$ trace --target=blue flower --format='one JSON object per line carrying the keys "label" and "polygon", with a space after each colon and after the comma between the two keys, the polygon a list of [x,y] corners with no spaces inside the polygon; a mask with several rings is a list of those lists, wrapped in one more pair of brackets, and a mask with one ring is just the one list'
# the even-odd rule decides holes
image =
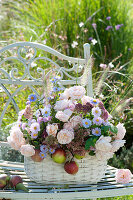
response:
{"label": "blue flower", "polygon": [[100,102],[99,101],[98,99],[91,99],[90,102],[91,103],[94,105],[96,105]]}
{"label": "blue flower", "polygon": [[53,87],[53,92],[57,92],[61,90],[60,89],[59,87]]}
{"label": "blue flower", "polygon": [[31,102],[35,102],[37,99],[36,95],[34,94],[32,94],[28,96],[28,100]]}
{"label": "blue flower", "polygon": [[46,153],[48,150],[47,146],[45,145],[41,145],[40,148],[41,152]]}
{"label": "blue flower", "polygon": [[82,120],[82,123],[85,128],[89,128],[90,127],[92,123],[89,119],[86,118]]}
{"label": "blue flower", "polygon": [[39,154],[41,158],[46,158],[47,155],[45,154],[47,153],[41,152]]}
{"label": "blue flower", "polygon": [[45,108],[41,110],[42,114],[44,117],[48,117],[49,116],[51,111],[49,107],[46,106]]}
{"label": "blue flower", "polygon": [[100,136],[101,134],[101,129],[99,128],[96,128],[92,129],[92,134],[96,136]]}
{"label": "blue flower", "polygon": [[53,77],[50,81],[50,82],[55,83],[59,80],[57,77]]}
{"label": "blue flower", "polygon": [[51,148],[50,147],[49,151],[52,155],[55,151],[55,149]]}

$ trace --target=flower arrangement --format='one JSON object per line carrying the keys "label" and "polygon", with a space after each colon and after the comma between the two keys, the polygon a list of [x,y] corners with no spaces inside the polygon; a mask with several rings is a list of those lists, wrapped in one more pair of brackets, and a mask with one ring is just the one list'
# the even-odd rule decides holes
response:
{"label": "flower arrangement", "polygon": [[21,152],[21,154],[27,157],[31,157],[34,161],[39,162],[43,160],[49,155],[53,161],[57,163],[65,163],[64,166],[65,171],[70,174],[76,174],[78,171],[78,166],[74,159],[82,159],[88,154],[91,156],[95,156],[101,160],[106,160],[112,157],[117,150],[124,145],[125,141],[123,139],[127,130],[124,127],[121,123],[116,124],[112,117],[105,108],[103,103],[98,99],[93,98],[85,95],[87,90],[82,86],[75,86],[67,88],[63,91],[59,86],[59,78],[55,77],[51,80],[53,87],[52,91],[49,96],[50,97],[45,97],[38,101],[35,94],[29,95],[26,105],[25,109],[19,112],[18,120],[14,126],[10,129],[10,135],[7,139],[12,148]]}

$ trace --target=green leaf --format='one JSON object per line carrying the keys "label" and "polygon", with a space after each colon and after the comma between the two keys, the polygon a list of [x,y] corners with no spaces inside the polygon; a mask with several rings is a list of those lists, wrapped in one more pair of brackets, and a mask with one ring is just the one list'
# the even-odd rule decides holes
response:
{"label": "green leaf", "polygon": [[110,128],[110,126],[104,126],[104,130],[105,132],[109,130]]}
{"label": "green leaf", "polygon": [[90,156],[94,156],[95,154],[95,152],[94,151],[90,151],[89,154]]}
{"label": "green leaf", "polygon": [[118,128],[114,126],[110,126],[112,127],[110,128],[111,132],[112,132],[116,134],[118,132]]}
{"label": "green leaf", "polygon": [[96,142],[99,138],[100,137],[94,136],[90,136],[92,137],[88,138],[85,144],[85,150],[88,150],[92,145],[94,147]]}

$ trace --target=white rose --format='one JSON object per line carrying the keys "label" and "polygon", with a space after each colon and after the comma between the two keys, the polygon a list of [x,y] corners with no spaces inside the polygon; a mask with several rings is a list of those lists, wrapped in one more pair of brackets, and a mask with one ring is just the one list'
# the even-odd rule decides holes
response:
{"label": "white rose", "polygon": [[111,143],[112,145],[112,150],[110,151],[114,152],[118,151],[120,147],[123,147],[126,141],[124,140],[116,140]]}
{"label": "white rose", "polygon": [[66,99],[62,100],[56,101],[54,109],[58,111],[61,111],[65,109],[69,106],[69,100]]}
{"label": "white rose", "polygon": [[126,131],[125,126],[124,128],[123,124],[119,123],[116,127],[118,128],[118,132],[116,136],[116,139],[118,139],[122,140],[124,138]]}
{"label": "white rose", "polygon": [[112,148],[112,146],[110,142],[111,141],[111,137],[107,136],[109,137],[105,137],[101,136],[99,139],[99,141],[98,139],[95,145],[96,150],[107,152],[109,152]]}
{"label": "white rose", "polygon": [[56,118],[63,122],[67,122],[70,116],[61,111],[58,111],[55,116]]}
{"label": "white rose", "polygon": [[112,152],[108,152],[96,150],[96,156],[98,160],[107,160],[111,158],[112,158],[114,153]]}

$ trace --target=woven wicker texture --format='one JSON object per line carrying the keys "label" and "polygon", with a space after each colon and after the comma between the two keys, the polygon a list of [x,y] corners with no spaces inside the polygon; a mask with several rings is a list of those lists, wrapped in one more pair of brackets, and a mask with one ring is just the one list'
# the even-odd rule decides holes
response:
{"label": "woven wicker texture", "polygon": [[25,168],[25,171],[28,177],[33,181],[44,184],[89,184],[96,183],[104,176],[106,169],[107,165],[107,161],[105,160],[99,160],[94,156],[87,156],[84,158],[80,160],[75,159],[75,160],[79,165],[79,170],[77,174],[73,175],[71,175],[65,172],[64,168],[64,164],[58,164],[53,161],[48,155],[42,162],[35,162],[30,158],[25,158],[24,164]]}

